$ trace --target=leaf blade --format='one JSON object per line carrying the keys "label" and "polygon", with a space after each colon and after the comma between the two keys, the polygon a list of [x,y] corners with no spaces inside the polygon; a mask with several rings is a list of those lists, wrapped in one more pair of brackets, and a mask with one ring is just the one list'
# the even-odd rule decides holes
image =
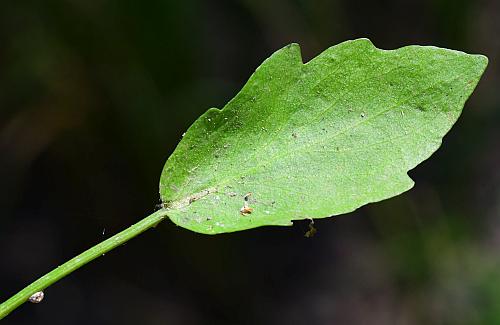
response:
{"label": "leaf blade", "polygon": [[[320,218],[350,212],[365,204],[378,201],[400,194],[414,186],[406,172],[428,157],[441,145],[441,140],[458,118],[466,99],[470,96],[487,64],[486,57],[432,47],[411,46],[389,51],[377,49],[368,39],[343,42],[326,50],[308,63],[303,65],[298,45],[292,44],[276,52],[259,67],[243,88],[222,110],[210,109],[192,125],[166,164],[160,180],[160,196],[170,207],[169,216],[176,224],[197,232],[211,234],[241,230],[267,225],[290,225],[293,219]],[[253,209],[251,214],[242,214],[241,209],[247,205]],[[253,193],[248,202],[243,199],[249,193]]]}

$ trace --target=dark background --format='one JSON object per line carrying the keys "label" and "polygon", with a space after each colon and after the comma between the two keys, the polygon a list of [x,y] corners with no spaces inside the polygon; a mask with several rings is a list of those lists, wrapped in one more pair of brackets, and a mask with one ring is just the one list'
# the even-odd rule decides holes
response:
{"label": "dark background", "polygon": [[332,45],[348,39],[368,36],[379,48],[390,49],[410,44],[433,45],[488,55],[491,63],[457,124],[444,139],[443,148],[409,174],[416,180],[415,188],[399,197],[366,206],[351,214],[317,221],[318,234],[312,239],[303,238],[309,222],[296,222],[294,227],[270,227],[212,237],[193,233],[166,222],[46,289],[46,298],[40,305],[24,304],[1,324],[450,324],[500,324],[500,94],[498,86],[500,74],[500,4],[497,0],[377,1],[242,0],[238,1],[28,0],[2,2],[0,13],[0,302],[64,261],[151,213],[158,202],[158,182],[161,168],[190,124],[209,107],[222,107],[239,90],[256,67],[273,52],[291,42],[300,42],[305,62]]}

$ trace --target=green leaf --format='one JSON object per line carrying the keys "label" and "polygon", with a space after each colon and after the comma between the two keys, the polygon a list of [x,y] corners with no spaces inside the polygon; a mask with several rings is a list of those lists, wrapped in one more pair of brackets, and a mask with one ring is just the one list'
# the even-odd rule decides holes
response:
{"label": "green leaf", "polygon": [[392,197],[408,190],[414,185],[407,172],[426,159],[440,146],[442,139],[458,118],[466,100],[470,96],[487,64],[487,57],[433,47],[411,46],[389,51],[377,49],[368,39],[357,39],[331,47],[306,64],[302,63],[299,46],[293,43],[276,52],[258,68],[240,92],[222,110],[211,108],[192,125],[164,167],[160,182],[160,194],[171,220],[178,225],[200,233],[212,234],[236,231],[267,225],[292,225],[292,220],[327,217],[350,212],[363,205]]}

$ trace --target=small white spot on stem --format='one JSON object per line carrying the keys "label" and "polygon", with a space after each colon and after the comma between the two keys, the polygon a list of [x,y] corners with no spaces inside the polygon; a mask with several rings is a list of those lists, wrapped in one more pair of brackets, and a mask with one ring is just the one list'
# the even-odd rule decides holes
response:
{"label": "small white spot on stem", "polygon": [[36,304],[41,303],[44,298],[44,292],[42,291],[40,291],[35,293],[29,298],[29,302]]}

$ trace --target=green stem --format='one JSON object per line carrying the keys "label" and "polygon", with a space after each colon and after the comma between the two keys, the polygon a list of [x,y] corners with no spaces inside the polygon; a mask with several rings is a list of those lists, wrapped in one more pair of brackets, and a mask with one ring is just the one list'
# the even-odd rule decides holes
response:
{"label": "green stem", "polygon": [[125,243],[146,230],[155,226],[167,217],[168,209],[162,209],[157,211],[135,224],[106,240],[96,245],[58,267],[40,278],[22,290],[0,305],[0,320],[6,316],[29,299],[33,294],[43,290],[52,284],[63,278],[79,268],[109,251]]}

